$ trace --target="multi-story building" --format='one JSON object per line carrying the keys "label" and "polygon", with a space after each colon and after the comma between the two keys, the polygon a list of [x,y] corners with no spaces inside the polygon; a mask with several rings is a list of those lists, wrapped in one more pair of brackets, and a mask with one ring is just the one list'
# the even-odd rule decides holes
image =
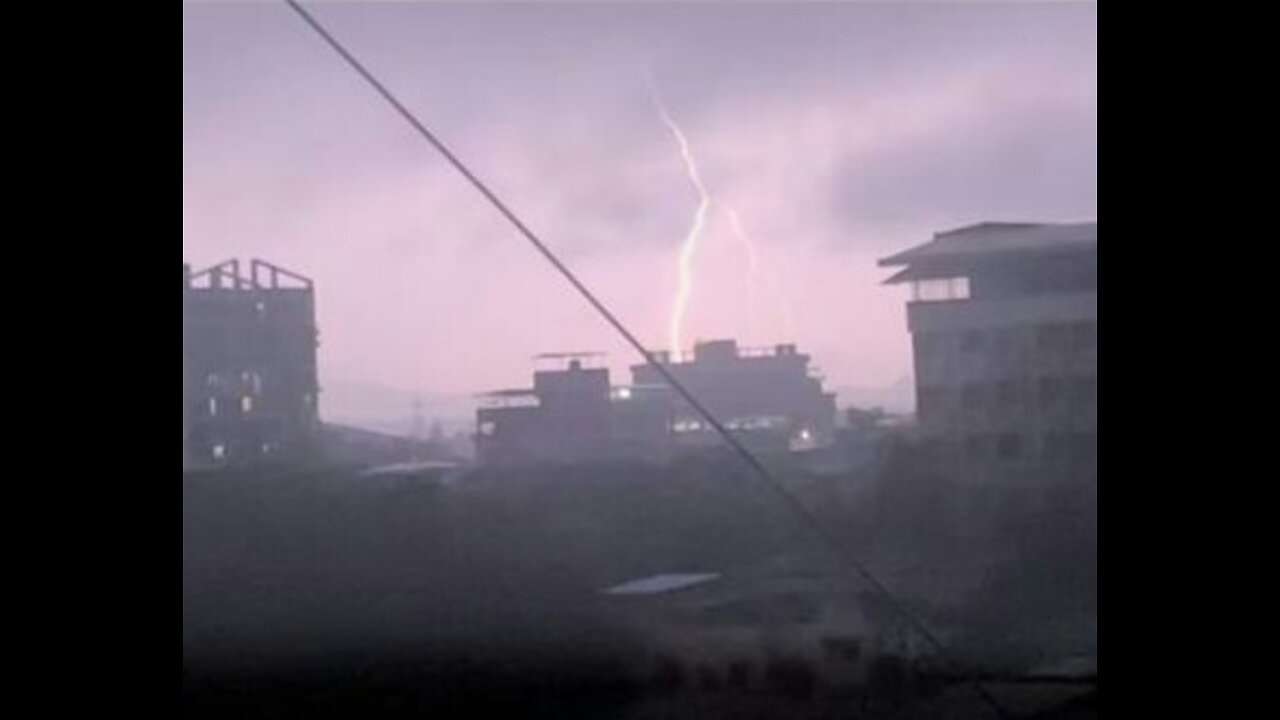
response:
{"label": "multi-story building", "polygon": [[586,367],[594,355],[540,355],[540,362],[567,362],[564,368],[541,369],[535,372],[533,387],[529,389],[499,391],[482,396],[482,405],[477,414],[477,451],[480,458],[489,464],[508,464],[528,462],[556,462],[597,459],[607,450],[609,431],[610,378],[608,368]]}
{"label": "multi-story building", "polygon": [[932,241],[880,261],[883,266],[904,268],[888,282],[912,285],[908,318],[913,340],[920,428],[925,445],[950,468],[973,479],[1095,479],[1097,464],[1097,224],[1034,224],[986,223],[938,234]]}
{"label": "multi-story building", "polygon": [[[631,385],[612,387],[608,368],[587,366],[598,363],[598,355],[558,354],[539,357],[559,366],[535,372],[533,388],[501,391],[483,396],[483,405],[477,415],[477,452],[485,464],[555,463],[627,459],[664,461],[679,453],[718,445],[721,441],[712,428],[668,386],[664,378],[650,365],[633,366]],[[757,450],[783,452],[820,446],[831,441],[834,430],[835,402],[810,367],[809,358],[787,344],[765,351],[742,351],[732,340],[698,344],[692,361],[676,362],[660,355],[664,367],[745,443]]]}
{"label": "multi-story building", "polygon": [[318,412],[317,345],[314,287],[311,280],[260,260],[251,261],[246,269],[237,259],[197,272],[183,264],[183,443],[184,469],[247,465],[265,462],[287,462],[300,460],[315,452],[319,427]]}
{"label": "multi-story building", "polygon": [[[729,429],[757,446],[781,449],[815,447],[829,443],[833,438],[836,412],[835,395],[824,390],[822,379],[812,367],[810,356],[799,352],[793,344],[764,349],[743,349],[733,339],[697,343],[691,360],[677,361],[660,358],[665,368]],[[689,404],[672,394],[674,431],[680,444],[718,443],[719,439]],[[633,385],[640,387],[664,386],[663,378],[652,365],[643,364],[632,366]]]}
{"label": "multi-story building", "polygon": [[183,363],[183,404],[182,408],[183,426],[182,445],[184,470],[193,466],[193,460],[191,454],[191,429],[193,417],[195,410],[193,398],[193,380],[191,367],[184,348]]}
{"label": "multi-story building", "polygon": [[[587,353],[559,353],[539,356],[536,360],[544,366],[535,372],[533,388],[499,391],[483,395],[477,415],[477,454],[484,464],[572,463],[598,461],[623,457],[645,457],[651,452],[661,452],[668,424],[663,405],[647,402],[627,389],[616,389],[611,386],[609,369],[598,366],[599,355]],[[630,411],[644,407],[649,413]]]}

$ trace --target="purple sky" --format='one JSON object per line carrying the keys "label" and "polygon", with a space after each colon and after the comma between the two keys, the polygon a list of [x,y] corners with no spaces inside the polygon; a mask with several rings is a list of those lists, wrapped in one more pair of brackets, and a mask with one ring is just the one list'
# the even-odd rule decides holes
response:
{"label": "purple sky", "polygon": [[[737,211],[757,250],[758,270],[722,213],[713,213],[700,254],[686,334],[689,338],[738,337],[747,345],[794,341],[814,354],[834,385],[879,386],[911,373],[901,289],[883,287],[875,258],[926,240],[937,230],[988,219],[1074,221],[1097,217],[1097,7],[1089,4],[520,4],[322,3],[312,9],[581,274],[644,340],[665,347],[679,248],[698,200],[650,95],[649,71],[690,140],[712,194]],[[237,256],[269,259],[314,277],[318,284],[324,383],[369,383],[409,390],[467,393],[525,383],[534,353],[562,349],[606,351],[619,370],[634,359],[561,279],[281,3],[197,3],[183,6],[183,260],[199,265]]]}

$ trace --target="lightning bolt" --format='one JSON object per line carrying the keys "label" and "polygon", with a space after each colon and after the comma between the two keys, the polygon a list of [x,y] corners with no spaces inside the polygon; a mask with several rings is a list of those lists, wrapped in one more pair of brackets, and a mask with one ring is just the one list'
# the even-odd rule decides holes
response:
{"label": "lightning bolt", "polygon": [[753,279],[759,278],[760,272],[760,258],[755,243],[745,231],[740,216],[734,208],[720,204],[724,211],[729,221],[732,232],[742,245],[748,259],[749,271]]}
{"label": "lightning bolt", "polygon": [[677,288],[672,304],[669,328],[668,348],[673,359],[678,359],[685,346],[684,326],[695,285],[696,259],[713,209],[721,211],[727,219],[732,233],[742,247],[748,262],[748,273],[751,298],[758,297],[757,289],[763,276],[766,280],[787,332],[794,333],[794,316],[790,305],[772,273],[763,273],[761,255],[755,242],[745,229],[741,218],[734,208],[716,199],[704,181],[689,139],[666,105],[651,70],[646,73],[653,102],[662,122],[676,143],[689,181],[698,195],[698,202],[688,230],[680,246],[677,269]]}
{"label": "lightning bolt", "polygon": [[698,195],[699,200],[690,225],[679,251],[677,289],[672,307],[669,329],[669,349],[673,358],[677,360],[684,346],[683,328],[694,286],[696,257],[713,203],[712,197],[702,178],[690,141],[670,112],[657,89],[656,84],[651,83],[653,99],[661,119],[677,144],[689,180]]}
{"label": "lightning bolt", "polygon": [[734,208],[717,201],[728,219],[732,233],[739,242],[747,256],[750,282],[753,294],[758,287],[762,277],[766,280],[776,306],[780,311],[788,335],[794,335],[794,315],[790,304],[778,284],[776,276],[772,273],[763,273],[760,253],[756,244],[750,234],[746,232],[740,216]]}

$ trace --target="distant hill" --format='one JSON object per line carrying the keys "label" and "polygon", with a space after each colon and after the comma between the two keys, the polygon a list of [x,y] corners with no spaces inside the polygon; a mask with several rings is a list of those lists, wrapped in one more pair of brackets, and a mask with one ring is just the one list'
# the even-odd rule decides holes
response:
{"label": "distant hill", "polygon": [[[424,391],[420,392],[371,383],[331,381],[324,384],[321,399],[321,411],[326,422],[399,435],[409,435],[413,422],[415,401],[422,403],[422,418],[428,431],[433,423],[439,422],[447,434],[471,430],[477,401],[471,396]],[[835,388],[841,407],[852,406],[867,409],[878,407],[892,413],[913,413],[915,408],[914,383],[910,377],[905,377],[890,385],[874,387],[848,385]]]}
{"label": "distant hill", "polygon": [[412,430],[415,412],[415,403],[421,402],[421,419],[425,424],[424,431],[429,431],[433,423],[440,423],[446,433],[469,430],[474,420],[475,402],[473,397],[431,392],[419,392],[374,384],[337,381],[324,383],[321,396],[321,413],[326,422],[399,435],[408,435]]}
{"label": "distant hill", "polygon": [[839,404],[843,407],[851,406],[866,409],[878,407],[892,413],[913,413],[915,409],[915,394],[914,381],[907,376],[891,385],[876,387],[844,386],[836,388]]}

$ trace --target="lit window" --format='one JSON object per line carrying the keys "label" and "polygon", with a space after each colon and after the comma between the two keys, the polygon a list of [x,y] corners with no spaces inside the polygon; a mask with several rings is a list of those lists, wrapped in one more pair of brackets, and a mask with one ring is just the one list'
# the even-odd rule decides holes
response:
{"label": "lit window", "polygon": [[704,428],[701,422],[690,420],[683,420],[681,421],[676,421],[671,428],[677,433],[692,433],[699,432]]}
{"label": "lit window", "polygon": [[917,302],[941,302],[967,300],[971,298],[971,284],[969,278],[964,277],[956,278],[930,279],[915,282],[913,286],[913,300]]}

